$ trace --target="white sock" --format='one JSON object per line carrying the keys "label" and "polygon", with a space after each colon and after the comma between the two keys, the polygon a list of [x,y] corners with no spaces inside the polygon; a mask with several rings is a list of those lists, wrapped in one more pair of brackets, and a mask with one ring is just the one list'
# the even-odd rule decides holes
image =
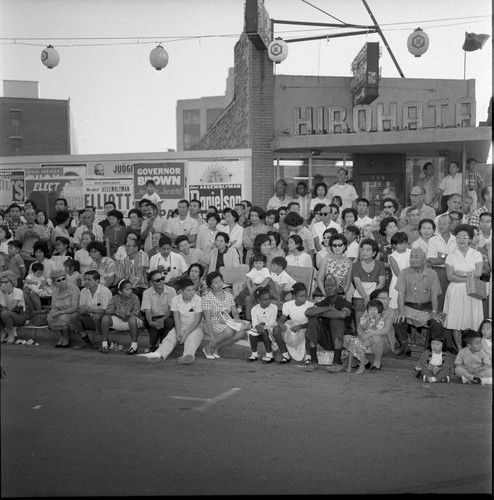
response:
{"label": "white sock", "polygon": [[433,383],[438,381],[437,380],[435,377],[434,377],[429,377],[429,381]]}
{"label": "white sock", "polygon": [[138,343],[136,342],[132,342],[131,344],[131,348],[134,349],[138,349]]}
{"label": "white sock", "polygon": [[268,352],[267,354],[266,352],[266,357],[271,358],[273,357],[273,353],[272,352]]}
{"label": "white sock", "polygon": [[102,341],[102,346],[104,347],[108,347],[108,341]]}

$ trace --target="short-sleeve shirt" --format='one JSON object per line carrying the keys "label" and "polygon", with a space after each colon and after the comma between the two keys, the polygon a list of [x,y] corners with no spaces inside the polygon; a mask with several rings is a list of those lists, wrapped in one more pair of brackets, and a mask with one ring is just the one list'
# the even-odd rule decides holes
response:
{"label": "short-sleeve shirt", "polygon": [[116,265],[112,258],[107,257],[103,257],[99,268],[97,264],[93,259],[93,263],[91,265],[91,269],[98,271],[100,275],[100,284],[105,286],[110,277],[114,276],[116,273]]}
{"label": "short-sleeve shirt", "polygon": [[346,208],[351,208],[353,203],[358,197],[358,195],[354,186],[346,183],[341,185],[337,183],[329,188],[327,195],[328,198],[332,200],[334,196],[340,196],[342,199],[342,205],[340,208],[340,213]]}
{"label": "short-sleeve shirt", "polygon": [[464,257],[459,249],[457,249],[447,256],[445,263],[453,267],[455,271],[464,272],[471,272],[475,270],[476,264],[483,261],[482,256],[480,252],[469,247],[466,254]]}
{"label": "short-sleeve shirt", "polygon": [[79,306],[86,306],[103,309],[106,309],[110,302],[113,296],[111,291],[105,286],[99,284],[93,296],[88,288],[83,288],[80,295],[79,300]]}
{"label": "short-sleeve shirt", "polygon": [[443,196],[448,196],[452,194],[462,194],[462,173],[457,173],[454,178],[450,175],[445,176],[441,181],[439,185],[439,189],[443,191]]}
{"label": "short-sleeve shirt", "polygon": [[[22,290],[18,288],[14,287],[12,293],[8,295],[11,301],[14,301],[18,300],[19,302],[19,306],[21,306],[23,311],[24,311],[26,307],[25,305],[24,294]],[[4,294],[0,292],[0,306],[5,307],[6,307],[6,303],[5,301]]]}
{"label": "short-sleeve shirt", "polygon": [[436,272],[435,270],[425,267],[421,273],[417,273],[410,268],[406,268],[401,271],[398,277],[396,286],[395,287],[399,294],[404,296],[404,301],[419,304],[423,304],[431,302],[432,297],[437,297],[442,293],[440,283]]}
{"label": "short-sleeve shirt", "polygon": [[[352,313],[344,319],[346,332],[350,332],[352,330],[352,326],[353,308],[352,304],[342,297],[341,296],[337,296],[334,303],[332,301],[330,297],[327,297],[315,305],[317,307],[327,307],[333,305],[337,311],[341,311],[345,309]],[[330,329],[330,319],[322,317],[321,319],[326,328]]]}
{"label": "short-sleeve shirt", "polygon": [[160,208],[160,204],[162,201],[162,200],[158,194],[158,193],[155,192],[151,194],[151,195],[146,192],[142,197],[141,199],[143,200],[144,199],[148,200],[151,202],[156,204],[158,208]]}
{"label": "short-sleeve shirt", "polygon": [[183,221],[180,217],[174,217],[168,220],[167,232],[176,237],[183,235],[189,236],[192,235],[197,235],[199,230],[199,225],[198,221],[187,215]]}
{"label": "short-sleeve shirt", "polygon": [[310,255],[304,252],[302,252],[297,256],[291,253],[286,256],[287,265],[293,266],[304,267],[312,267],[312,259]]}
{"label": "short-sleeve shirt", "polygon": [[276,324],[277,315],[278,311],[278,307],[274,304],[270,304],[267,308],[263,308],[258,304],[252,308],[251,313],[251,323],[254,328],[261,323],[265,323],[265,327],[273,328]]}
{"label": "short-sleeve shirt", "polygon": [[183,296],[180,294],[172,298],[170,307],[172,312],[177,312],[180,314],[180,318],[182,329],[187,329],[194,323],[195,319],[195,315],[198,313],[202,313],[202,302],[201,298],[196,293],[191,300],[187,302],[183,300]]}
{"label": "short-sleeve shirt", "polygon": [[271,277],[273,281],[274,282],[281,286],[283,291],[288,291],[292,290],[293,286],[296,282],[284,269],[278,276],[275,272],[271,272]]}
{"label": "short-sleeve shirt", "polygon": [[262,283],[266,278],[271,278],[270,273],[267,267],[264,267],[260,270],[253,268],[246,275],[246,277],[250,278],[252,280],[253,284],[258,285]]}
{"label": "short-sleeve shirt", "polygon": [[285,302],[282,307],[282,314],[287,317],[295,321],[300,324],[305,324],[308,320],[304,312],[309,308],[314,306],[313,302],[307,301],[303,304],[299,306],[295,305],[295,300],[290,300],[292,301]]}
{"label": "short-sleeve shirt", "polygon": [[[429,239],[428,244],[427,259],[433,258],[437,258],[439,253],[443,253],[448,255],[452,252],[457,249],[457,244],[456,239],[451,233],[449,237],[448,242],[445,242],[443,238],[439,233]],[[444,265],[439,266],[444,268]]]}
{"label": "short-sleeve shirt", "polygon": [[378,282],[380,276],[385,277],[385,267],[383,262],[374,260],[375,264],[374,267],[370,273],[367,273],[363,268],[360,261],[355,262],[352,268],[352,278],[358,277],[363,282]]}
{"label": "short-sleeve shirt", "polygon": [[486,352],[482,350],[478,351],[480,352],[473,353],[467,346],[459,351],[456,358],[454,362],[455,366],[462,365],[475,369],[481,368],[483,366],[490,364],[488,356]]}
{"label": "short-sleeve shirt", "polygon": [[142,298],[141,311],[150,311],[152,316],[161,316],[166,314],[170,311],[170,307],[172,300],[176,295],[176,291],[171,287],[165,285],[163,292],[159,295],[152,286],[151,288],[144,291]]}

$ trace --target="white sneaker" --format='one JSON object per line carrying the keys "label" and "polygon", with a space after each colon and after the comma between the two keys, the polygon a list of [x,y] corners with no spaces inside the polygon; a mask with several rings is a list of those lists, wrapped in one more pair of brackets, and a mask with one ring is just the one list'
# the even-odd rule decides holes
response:
{"label": "white sneaker", "polygon": [[149,352],[151,353],[142,354],[138,354],[137,357],[138,361],[145,362],[159,362],[161,359],[161,355],[157,352]]}

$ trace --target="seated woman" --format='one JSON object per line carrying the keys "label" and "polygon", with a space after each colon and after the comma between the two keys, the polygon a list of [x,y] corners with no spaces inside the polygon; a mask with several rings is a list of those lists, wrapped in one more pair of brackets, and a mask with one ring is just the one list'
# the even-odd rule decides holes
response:
{"label": "seated woman", "polygon": [[17,277],[11,270],[0,272],[0,333],[2,342],[12,344],[16,336],[16,328],[25,324],[27,320],[25,309],[25,304],[23,290],[16,288],[17,282]]}
{"label": "seated woman", "polygon": [[64,269],[54,269],[50,276],[52,287],[51,309],[47,318],[49,328],[57,333],[59,337],[55,347],[58,348],[68,348],[70,345],[69,329],[71,324],[71,315],[76,312],[79,305],[80,291],[78,287],[69,283]]}
{"label": "seated woman", "polygon": [[218,227],[217,227],[221,220],[219,215],[216,212],[206,213],[206,224],[201,224],[198,233],[196,241],[196,248],[202,252],[209,252],[213,247],[216,235],[219,231]]}
{"label": "seated woman", "polygon": [[207,293],[208,289],[204,278],[203,278],[205,270],[203,265],[199,263],[195,263],[190,265],[190,266],[186,272],[184,277],[188,277],[193,282],[195,293],[201,297]]}
{"label": "seated woman", "polygon": [[202,351],[206,358],[212,360],[219,358],[219,349],[224,346],[232,344],[245,337],[245,331],[250,326],[247,322],[244,329],[237,331],[228,326],[222,317],[222,313],[227,313],[235,320],[239,321],[239,315],[233,295],[223,289],[223,276],[218,271],[213,271],[208,274],[206,278],[206,284],[210,290],[202,299],[202,307],[204,318],[204,328],[209,337],[209,341],[204,347]]}
{"label": "seated woman", "polygon": [[171,308],[174,318],[174,327],[163,340],[156,351],[145,354],[138,354],[139,361],[156,361],[165,360],[178,344],[183,344],[184,348],[182,356],[178,358],[178,364],[189,364],[194,361],[196,351],[200,345],[204,337],[203,330],[201,323],[202,317],[202,302],[200,297],[196,294],[193,282],[188,278],[180,278],[177,283],[178,288],[180,293],[172,298],[171,303]]}
{"label": "seated woman", "polygon": [[294,212],[289,212],[284,220],[289,232],[289,236],[296,235],[300,237],[303,243],[304,248],[306,253],[311,257],[315,252],[315,248],[314,237],[311,231],[304,225],[304,221],[301,216]]}
{"label": "seated woman", "polygon": [[229,234],[219,231],[215,238],[215,245],[210,252],[206,252],[204,259],[208,264],[209,273],[217,271],[222,267],[239,267],[240,263],[240,260],[238,252],[234,247],[228,247],[230,240]]}
{"label": "seated woman", "polygon": [[126,354],[132,355],[138,353],[138,329],[143,326],[143,321],[139,318],[140,310],[140,302],[138,298],[132,291],[132,285],[130,281],[124,279],[119,282],[117,286],[118,293],[112,297],[112,299],[106,309],[106,313],[101,322],[101,330],[102,344],[101,351],[105,354],[109,352],[108,340],[110,327],[118,331],[129,331],[131,338],[131,345]]}
{"label": "seated woman", "polygon": [[322,238],[321,248],[316,255],[316,269],[320,269],[328,255],[332,253],[331,247],[329,244],[332,235],[338,234],[338,231],[334,228],[329,228],[324,231]]}
{"label": "seated woman", "polygon": [[312,257],[304,251],[302,239],[299,235],[291,235],[288,240],[288,253],[286,257],[287,264],[293,266],[312,267]]}
{"label": "seated woman", "polygon": [[93,261],[90,268],[99,272],[100,276],[100,284],[108,288],[115,287],[117,279],[115,262],[110,258],[106,256],[107,254],[106,246],[102,243],[98,242],[92,242],[86,247],[89,254]]}
{"label": "seated woman", "polygon": [[51,259],[54,263],[56,268],[63,269],[64,262],[68,259],[73,259],[74,257],[73,251],[70,248],[70,242],[69,238],[62,236],[56,236],[54,244],[54,250]]}

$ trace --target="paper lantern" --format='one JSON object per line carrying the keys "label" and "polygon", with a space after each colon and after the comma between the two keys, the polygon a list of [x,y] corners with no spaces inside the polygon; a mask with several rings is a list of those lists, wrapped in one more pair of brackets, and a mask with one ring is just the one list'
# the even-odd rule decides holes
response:
{"label": "paper lantern", "polygon": [[279,63],[286,59],[288,52],[288,45],[285,41],[280,38],[277,38],[271,42],[268,47],[268,55],[271,60],[276,63]]}
{"label": "paper lantern", "polygon": [[166,67],[168,63],[169,57],[167,51],[160,45],[156,46],[150,53],[149,59],[151,64],[156,70],[160,70]]}
{"label": "paper lantern", "polygon": [[54,49],[52,45],[48,45],[41,53],[41,61],[47,68],[51,69],[59,64],[60,57],[56,49]]}
{"label": "paper lantern", "polygon": [[407,45],[409,52],[415,56],[415,57],[419,57],[425,53],[428,49],[429,43],[429,37],[421,28],[417,28],[414,32],[410,34],[407,41]]}

